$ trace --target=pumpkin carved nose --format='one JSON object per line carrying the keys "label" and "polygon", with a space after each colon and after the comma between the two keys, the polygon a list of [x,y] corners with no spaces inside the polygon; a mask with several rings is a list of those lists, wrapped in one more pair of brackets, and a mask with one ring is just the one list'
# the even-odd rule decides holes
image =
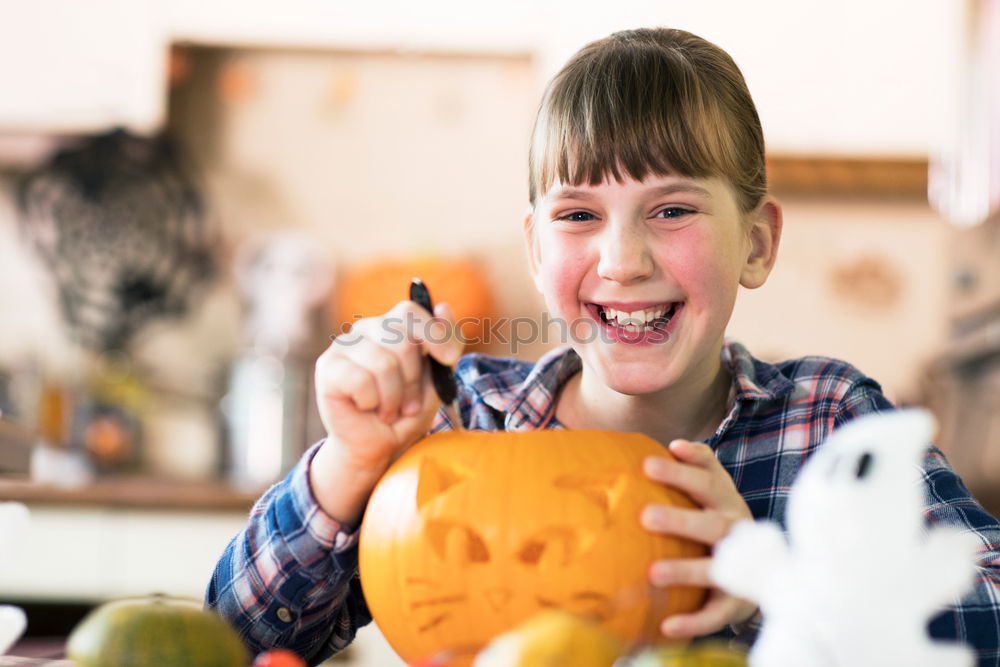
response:
{"label": "pumpkin carved nose", "polygon": [[512,595],[510,590],[503,588],[490,588],[485,591],[486,598],[493,610],[498,612],[503,609],[509,601]]}

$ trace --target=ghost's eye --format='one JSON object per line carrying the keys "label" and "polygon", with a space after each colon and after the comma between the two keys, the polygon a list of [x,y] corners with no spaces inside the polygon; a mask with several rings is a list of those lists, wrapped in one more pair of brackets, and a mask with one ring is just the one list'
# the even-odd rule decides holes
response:
{"label": "ghost's eye", "polygon": [[855,474],[857,479],[862,479],[866,477],[871,468],[874,458],[869,452],[865,452],[858,460],[857,467]]}

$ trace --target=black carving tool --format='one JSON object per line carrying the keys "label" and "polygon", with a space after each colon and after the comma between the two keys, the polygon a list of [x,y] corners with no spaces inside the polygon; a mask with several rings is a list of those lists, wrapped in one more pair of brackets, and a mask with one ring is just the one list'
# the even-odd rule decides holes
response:
{"label": "black carving tool", "polygon": [[[434,388],[444,407],[446,414],[452,422],[453,428],[457,430],[463,429],[457,403],[457,385],[453,369],[430,356],[428,356],[432,381]],[[422,307],[433,316],[433,303],[429,291],[421,279],[414,277],[411,281],[409,292],[409,299]]]}

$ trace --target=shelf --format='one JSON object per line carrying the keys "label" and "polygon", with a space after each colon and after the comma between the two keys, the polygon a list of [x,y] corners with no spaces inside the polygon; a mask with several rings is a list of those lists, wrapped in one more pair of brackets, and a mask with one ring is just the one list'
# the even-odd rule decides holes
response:
{"label": "shelf", "polygon": [[890,157],[853,157],[786,155],[769,155],[766,160],[770,187],[779,194],[826,196],[894,197],[899,198],[926,200],[928,181],[928,160],[924,158]]}
{"label": "shelf", "polygon": [[74,488],[67,488],[35,483],[22,479],[0,479],[0,500],[12,500],[32,504],[113,507],[136,509],[164,509],[218,511],[248,511],[262,492],[238,490],[222,482],[179,482],[139,477],[98,480],[95,484]]}

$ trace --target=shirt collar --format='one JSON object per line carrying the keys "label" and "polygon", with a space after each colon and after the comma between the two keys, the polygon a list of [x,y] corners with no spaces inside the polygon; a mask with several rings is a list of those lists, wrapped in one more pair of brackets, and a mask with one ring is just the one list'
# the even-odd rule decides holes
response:
{"label": "shirt collar", "polygon": [[[498,385],[507,389],[498,392],[487,376],[479,379],[485,383],[480,389],[483,402],[505,415],[505,430],[515,431],[544,428],[554,415],[557,395],[564,383],[582,368],[582,361],[575,351],[567,346],[554,349],[541,357],[522,381],[515,380],[516,370],[506,371],[512,375],[508,384],[503,377]],[[775,366],[755,359],[742,344],[727,340],[721,351],[721,362],[730,369],[733,380],[733,398],[737,401],[765,401],[775,399],[793,390],[795,384]]]}
{"label": "shirt collar", "polygon": [[[485,385],[477,388],[486,404],[505,415],[505,430],[516,431],[544,428],[554,415],[558,393],[567,380],[582,368],[582,360],[572,348],[565,346],[554,349],[543,355],[520,382],[511,377],[509,385],[506,378],[501,377],[499,383],[493,384],[487,377],[479,378]],[[509,390],[496,391],[497,384],[501,387],[508,386]],[[518,374],[516,369],[504,373]]]}
{"label": "shirt collar", "polygon": [[742,344],[727,339],[721,351],[721,362],[728,367],[733,378],[734,398],[738,401],[751,400],[762,401],[774,400],[792,391],[795,387],[794,383],[775,366],[755,359]]}

